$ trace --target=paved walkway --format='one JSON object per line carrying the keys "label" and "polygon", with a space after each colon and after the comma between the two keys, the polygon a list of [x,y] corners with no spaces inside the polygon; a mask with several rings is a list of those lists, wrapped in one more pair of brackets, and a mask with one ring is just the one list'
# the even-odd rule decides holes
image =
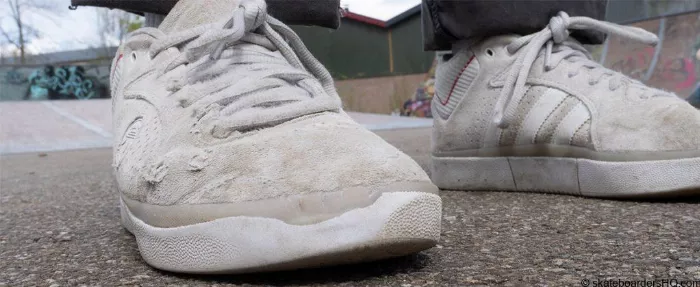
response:
{"label": "paved walkway", "polygon": [[[111,147],[112,141],[111,102],[108,98],[104,100],[74,101],[11,102],[0,102],[0,154],[7,154],[29,152],[67,150],[88,148]],[[359,123],[372,130],[428,127],[432,126],[432,120],[428,119],[400,117],[385,115],[349,112],[348,114]]]}

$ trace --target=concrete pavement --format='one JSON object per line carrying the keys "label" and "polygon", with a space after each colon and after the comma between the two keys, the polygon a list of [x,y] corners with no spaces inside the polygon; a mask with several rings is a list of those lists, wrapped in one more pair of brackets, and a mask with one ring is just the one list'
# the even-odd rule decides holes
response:
{"label": "concrete pavement", "polygon": [[[96,99],[87,101],[70,100],[54,101],[34,101],[0,102],[0,154],[65,150],[92,148],[111,147],[112,139],[111,99]],[[432,120],[421,118],[412,118],[375,114],[347,112],[354,120],[371,130],[379,130],[428,127],[432,126]]]}
{"label": "concrete pavement", "polygon": [[[116,285],[137,286],[186,285],[203,286],[228,285],[393,286],[454,286],[477,285],[530,286],[581,286],[581,280],[624,279],[636,280],[667,279],[700,280],[700,200],[695,198],[666,202],[644,202],[589,199],[569,196],[517,193],[442,191],[444,206],[442,239],[437,247],[416,255],[377,262],[300,271],[231,276],[196,276],[175,274],[152,269],[140,258],[134,238],[119,225],[118,193],[111,173],[111,149],[86,150],[6,155],[0,156],[0,286],[43,286]],[[424,167],[428,165],[429,128],[377,131],[380,135],[413,157]]]}

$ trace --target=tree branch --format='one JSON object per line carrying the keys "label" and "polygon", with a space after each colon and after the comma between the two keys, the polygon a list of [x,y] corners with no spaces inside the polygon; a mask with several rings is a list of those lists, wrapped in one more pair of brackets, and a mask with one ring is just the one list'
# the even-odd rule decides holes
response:
{"label": "tree branch", "polygon": [[41,37],[42,33],[38,30],[32,26],[26,23],[22,22],[23,29],[25,29],[25,37],[33,36],[34,37]]}
{"label": "tree branch", "polygon": [[19,49],[20,47],[19,43],[17,43],[14,39],[13,41],[13,37],[8,34],[1,26],[0,29],[0,34],[2,34],[6,41],[11,44],[15,46]]}
{"label": "tree branch", "polygon": [[[59,11],[58,6],[56,2],[39,1],[33,0],[24,0],[18,5],[21,7],[25,8],[29,10],[33,10],[37,11],[39,10],[48,11],[54,13],[60,12]],[[14,1],[18,1],[20,0],[16,0]]]}
{"label": "tree branch", "polygon": [[[13,17],[13,18],[17,18],[18,13],[17,8],[18,10],[18,6],[16,2],[14,4],[12,0],[7,0],[8,6],[10,7],[11,13]],[[14,0],[16,1],[18,0]]]}

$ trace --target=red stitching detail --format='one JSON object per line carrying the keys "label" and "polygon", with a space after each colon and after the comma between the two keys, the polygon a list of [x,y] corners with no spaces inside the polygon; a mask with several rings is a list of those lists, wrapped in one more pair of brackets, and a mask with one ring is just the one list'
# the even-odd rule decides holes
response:
{"label": "red stitching detail", "polygon": [[456,85],[461,77],[461,76],[466,69],[470,64],[475,57],[473,54],[465,65],[461,70],[457,77],[455,79],[448,95],[444,102],[442,101],[439,102],[443,105],[445,105],[448,103],[451,96],[453,92]]}

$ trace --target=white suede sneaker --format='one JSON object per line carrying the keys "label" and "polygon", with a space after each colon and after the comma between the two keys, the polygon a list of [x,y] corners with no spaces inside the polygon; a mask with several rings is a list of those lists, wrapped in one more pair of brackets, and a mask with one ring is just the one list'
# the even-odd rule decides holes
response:
{"label": "white suede sneaker", "polygon": [[442,59],[437,69],[436,96],[433,100],[434,127],[432,149],[433,166],[432,181],[442,189],[512,191],[533,191],[603,197],[665,196],[691,193],[700,189],[700,114],[687,103],[671,93],[651,88],[597,64],[579,43],[568,37],[569,29],[591,29],[651,44],[657,43],[656,35],[638,28],[627,27],[583,17],[572,17],[560,12],[541,32],[526,36],[499,36],[472,43],[459,43],[451,59]]}
{"label": "white suede sneaker", "polygon": [[179,272],[202,273],[239,272],[288,269],[371,260],[413,253],[433,246],[440,236],[441,201],[434,186],[419,165],[407,156],[357,124],[343,112],[330,75],[311,55],[291,29],[267,14],[264,1],[181,0],[158,28],[144,28],[134,32],[119,50],[112,67],[113,106],[116,137],[114,149],[114,168],[121,196],[122,224],[135,236],[143,259],[156,268]]}

